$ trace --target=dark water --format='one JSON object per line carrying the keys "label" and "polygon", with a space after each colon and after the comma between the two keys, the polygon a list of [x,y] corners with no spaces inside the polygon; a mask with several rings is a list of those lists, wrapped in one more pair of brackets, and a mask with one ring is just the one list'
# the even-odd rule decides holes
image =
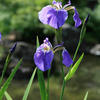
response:
{"label": "dark water", "polygon": [[[86,100],[100,100],[100,57],[95,56],[88,54],[86,54],[83,59],[79,67],[73,77],[66,83],[66,87],[65,88],[63,100],[83,100],[84,97],[86,92],[88,91],[89,92],[88,99]],[[13,79],[13,80],[9,86],[7,90],[8,94],[9,93],[13,100],[22,100],[23,95],[29,80],[21,80]],[[51,75],[50,80],[50,100],[60,100],[60,96],[62,85],[62,79],[61,75],[57,76],[58,75]],[[36,78],[33,82],[29,95],[27,100],[41,100],[40,95],[38,83],[37,79]],[[4,100],[6,100],[5,96],[3,99]],[[46,78],[45,81],[46,82],[47,82]],[[2,80],[4,81],[7,79]],[[79,57],[78,55],[77,59]]]}

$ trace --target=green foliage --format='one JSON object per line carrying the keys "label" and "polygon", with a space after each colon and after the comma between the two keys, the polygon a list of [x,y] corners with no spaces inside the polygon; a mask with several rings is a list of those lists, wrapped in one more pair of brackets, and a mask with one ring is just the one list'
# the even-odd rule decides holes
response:
{"label": "green foliage", "polygon": [[[0,13],[0,32],[4,34],[8,34],[10,31],[15,30],[20,31],[18,32],[23,33],[23,36],[26,37],[32,37],[30,36],[37,34],[35,35],[40,34],[40,30],[42,29],[46,35],[46,33],[51,33],[54,31],[50,30],[53,28],[46,28],[45,25],[44,25],[39,21],[38,17],[38,13],[42,8],[43,7],[49,4],[52,4],[52,0],[26,0],[22,1],[24,0],[3,0],[5,1],[0,1],[0,8],[1,6]],[[31,33],[33,34],[28,34]]]}

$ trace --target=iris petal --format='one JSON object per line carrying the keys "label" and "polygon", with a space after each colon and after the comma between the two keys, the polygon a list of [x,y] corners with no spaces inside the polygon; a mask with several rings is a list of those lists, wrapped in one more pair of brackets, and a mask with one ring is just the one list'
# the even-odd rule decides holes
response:
{"label": "iris petal", "polygon": [[51,63],[54,57],[54,55],[52,51],[48,51],[50,52],[46,52],[44,58],[44,71],[45,71],[51,68]]}
{"label": "iris petal", "polygon": [[61,10],[57,10],[52,8],[52,9],[49,10],[47,14],[48,14],[48,19],[47,23],[51,26],[57,29],[61,27],[65,22],[68,17],[68,15],[67,11],[63,9]]}
{"label": "iris petal", "polygon": [[43,71],[44,69],[44,61],[43,63],[44,56],[44,52],[40,51],[37,51],[34,55],[34,61],[36,65],[39,69]]}
{"label": "iris petal", "polygon": [[67,50],[65,48],[62,53],[63,60],[62,63],[68,67],[69,67],[73,62]]}
{"label": "iris petal", "polygon": [[81,21],[79,17],[79,15],[76,9],[72,9],[75,11],[75,15],[74,13],[73,18],[75,22],[75,27],[77,27],[81,25]]}
{"label": "iris petal", "polygon": [[37,51],[34,55],[34,60],[36,65],[40,70],[45,71],[51,68],[51,63],[53,59],[54,55],[52,51],[45,52],[45,53],[41,50],[42,51]]}
{"label": "iris petal", "polygon": [[39,17],[39,20],[44,24],[48,24],[47,21],[48,20],[47,17],[47,12],[51,9],[50,5],[47,6],[42,8],[42,10],[38,13]]}

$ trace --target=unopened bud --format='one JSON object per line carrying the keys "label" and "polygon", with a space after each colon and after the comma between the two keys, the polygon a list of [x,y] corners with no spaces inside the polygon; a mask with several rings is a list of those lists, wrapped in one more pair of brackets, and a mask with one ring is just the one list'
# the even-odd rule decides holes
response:
{"label": "unopened bud", "polygon": [[87,24],[89,19],[90,13],[89,13],[86,18],[85,22],[85,26]]}
{"label": "unopened bud", "polygon": [[10,53],[14,53],[17,43],[17,41],[12,48],[11,47]]}

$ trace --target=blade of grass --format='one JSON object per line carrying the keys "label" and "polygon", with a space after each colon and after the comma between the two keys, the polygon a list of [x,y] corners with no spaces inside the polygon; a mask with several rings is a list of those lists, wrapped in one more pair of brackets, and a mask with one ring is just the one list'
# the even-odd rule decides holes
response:
{"label": "blade of grass", "polygon": [[12,72],[5,83],[2,87],[0,91],[0,100],[2,100],[2,96],[3,98],[4,93],[8,87],[16,72],[21,63],[22,59],[21,59],[13,70]]}
{"label": "blade of grass", "polygon": [[87,100],[88,94],[88,92],[87,92],[84,98],[84,100]]}
{"label": "blade of grass", "polygon": [[28,95],[33,81],[37,68],[37,66],[34,70],[30,80],[28,84],[25,92],[22,100],[27,100]]}
{"label": "blade of grass", "polygon": [[6,98],[8,99],[6,100],[13,100],[7,92],[5,90],[5,94],[4,92]]}
{"label": "blade of grass", "polygon": [[[41,70],[37,69],[38,77],[39,86],[40,88],[41,100],[47,100],[47,93],[45,85],[44,80],[43,72]],[[39,46],[39,40],[37,36],[37,49]]]}

